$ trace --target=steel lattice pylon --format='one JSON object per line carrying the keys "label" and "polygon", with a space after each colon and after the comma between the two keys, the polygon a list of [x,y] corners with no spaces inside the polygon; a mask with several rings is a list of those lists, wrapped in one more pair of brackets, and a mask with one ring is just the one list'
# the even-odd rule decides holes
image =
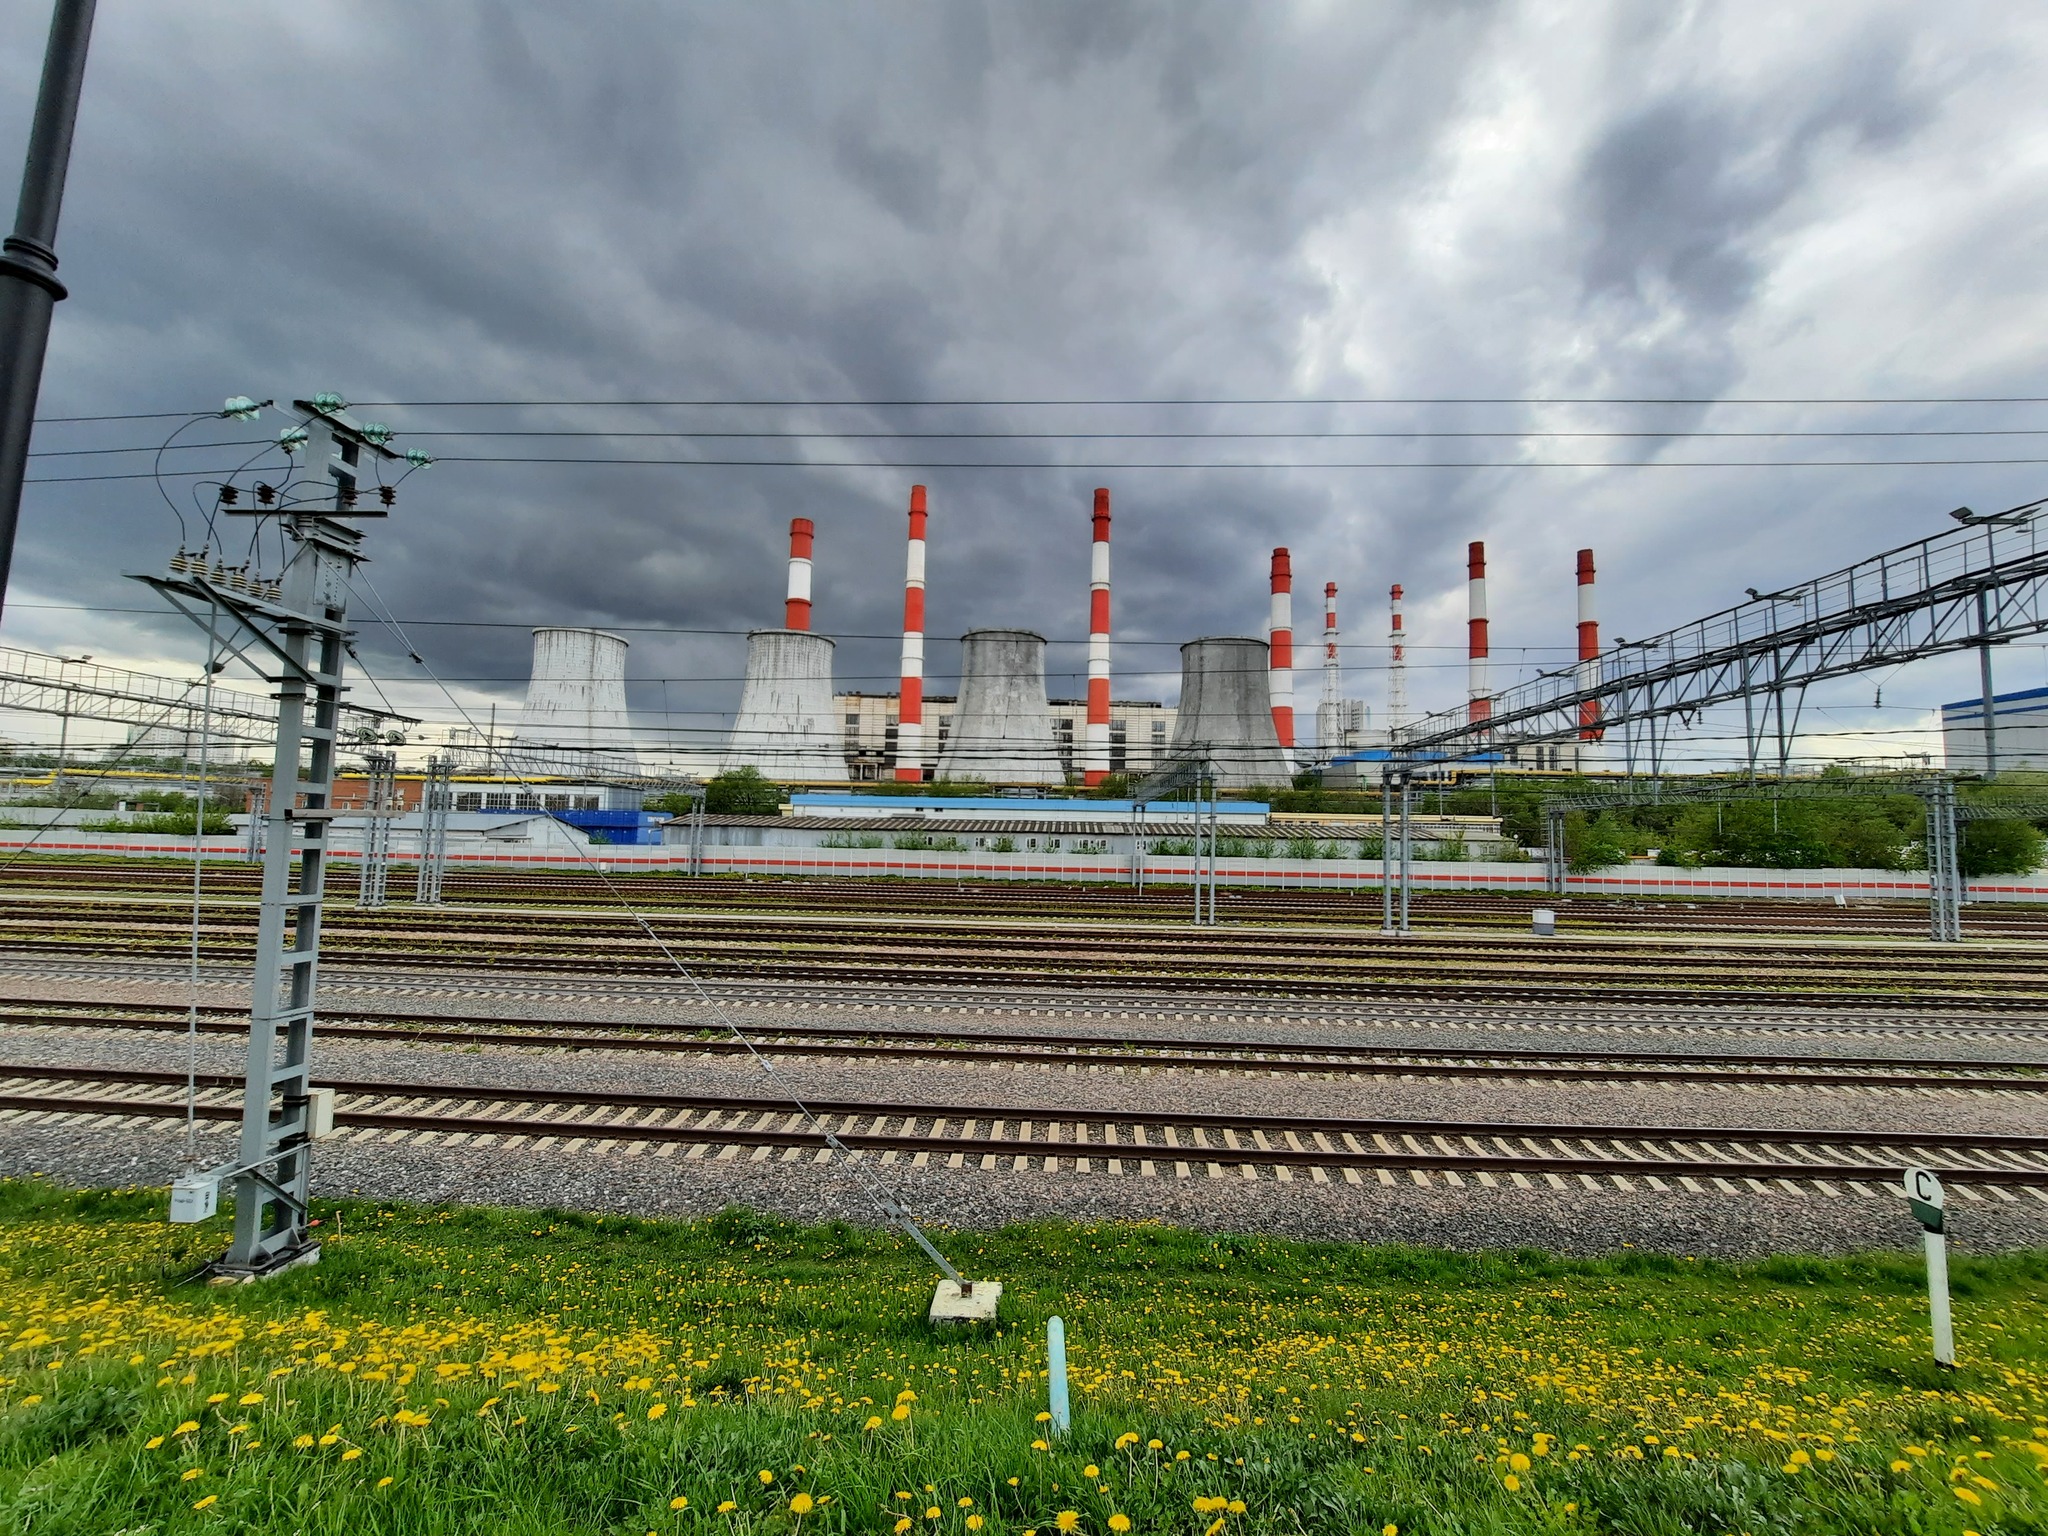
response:
{"label": "steel lattice pylon", "polygon": [[236,1160],[207,1176],[217,1184],[232,1183],[236,1219],[229,1252],[214,1267],[218,1274],[251,1279],[319,1258],[308,1220],[314,1093],[311,1080],[311,1053],[339,733],[350,577],[361,557],[362,533],[340,519],[385,515],[380,507],[358,509],[358,475],[365,456],[398,457],[346,415],[338,400],[297,403],[304,419],[304,469],[275,510],[222,508],[275,519],[294,549],[278,584],[230,583],[204,562],[181,556],[166,577],[137,577],[277,687],[274,763],[265,801],[262,889],[240,1140]]}
{"label": "steel lattice pylon", "polygon": [[396,756],[386,752],[365,753],[367,774],[363,843],[360,867],[358,904],[359,908],[380,908],[386,905],[391,852],[391,827],[396,775]]}
{"label": "steel lattice pylon", "polygon": [[415,903],[425,905],[441,905],[447,858],[448,817],[452,804],[452,781],[453,759],[450,755],[438,754],[428,760],[421,798],[419,863],[415,891]]}

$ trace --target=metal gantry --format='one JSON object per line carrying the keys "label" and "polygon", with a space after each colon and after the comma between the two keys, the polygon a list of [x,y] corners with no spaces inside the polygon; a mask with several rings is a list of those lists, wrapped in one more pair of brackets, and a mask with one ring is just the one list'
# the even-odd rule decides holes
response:
{"label": "metal gantry", "polygon": [[1410,933],[1410,889],[1412,869],[1412,777],[1406,770],[1394,769],[1382,774],[1381,820],[1383,932]]}
{"label": "metal gantry", "polygon": [[415,887],[415,904],[440,906],[447,861],[448,818],[452,805],[452,780],[453,758],[446,754],[435,754],[427,761],[420,806],[418,870]]}
{"label": "metal gantry", "polygon": [[[1146,777],[1134,791],[1134,801],[1148,802],[1185,792],[1192,798],[1193,824],[1192,853],[1193,922],[1198,925],[1214,925],[1217,921],[1218,866],[1217,861],[1221,791],[1216,767],[1206,747],[1199,744],[1176,753],[1166,765]],[[1142,854],[1138,854],[1137,876],[1143,882]],[[1134,848],[1143,840],[1134,836]],[[1142,826],[1142,817],[1134,825]]]}
{"label": "metal gantry", "polygon": [[1493,695],[1487,715],[1475,720],[1464,706],[1427,717],[1400,731],[1394,752],[1408,761],[1449,761],[1524,745],[1573,739],[1583,727],[1582,705],[1595,704],[1604,729],[1621,734],[1628,771],[1662,772],[1673,719],[1685,725],[1709,706],[1740,701],[1745,709],[1746,771],[1760,772],[1768,747],[1778,773],[1787,770],[1806,688],[1816,682],[1959,650],[1982,649],[2048,630],[2048,549],[2038,521],[2048,502],[2036,502],[1985,517],[1959,512],[1963,525],[1789,588],[1769,593],[1645,641],[1620,643],[1601,656]]}
{"label": "metal gantry", "polygon": [[359,908],[380,908],[386,905],[391,852],[397,763],[395,754],[379,751],[365,752],[366,786],[362,848],[360,863],[358,904]]}
{"label": "metal gantry", "polygon": [[338,398],[298,403],[305,425],[290,440],[304,455],[304,469],[278,508],[255,514],[275,519],[292,549],[275,594],[232,586],[188,566],[163,577],[138,577],[278,689],[240,1143],[235,1161],[210,1172],[215,1184],[232,1184],[235,1207],[231,1248],[213,1268],[222,1275],[251,1279],[319,1258],[308,1215],[311,1146],[315,1130],[311,1054],[336,769],[350,578],[361,557],[362,533],[341,519],[384,515],[381,507],[358,507],[364,457],[395,458],[378,434],[349,419]]}

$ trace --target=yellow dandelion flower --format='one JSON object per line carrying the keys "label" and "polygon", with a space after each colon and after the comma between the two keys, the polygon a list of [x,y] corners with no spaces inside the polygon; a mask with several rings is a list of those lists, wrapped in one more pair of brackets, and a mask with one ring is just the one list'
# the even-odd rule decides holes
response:
{"label": "yellow dandelion flower", "polygon": [[218,1495],[209,1494],[194,1503],[192,1507],[196,1510],[206,1509],[218,1501]]}
{"label": "yellow dandelion flower", "polygon": [[1382,1536],[1398,1536],[1399,1530],[1398,1525],[1389,1523],[1382,1527]]}
{"label": "yellow dandelion flower", "polygon": [[238,1401],[238,1406],[248,1406],[260,1404],[265,1401],[263,1394],[251,1391],[241,1396]]}
{"label": "yellow dandelion flower", "polygon": [[914,1523],[908,1516],[898,1518],[895,1523],[893,1529],[897,1536],[901,1536],[912,1529]]}
{"label": "yellow dandelion flower", "polygon": [[1031,1443],[1031,1449],[1038,1451],[1049,1451],[1049,1444],[1043,1439],[1034,1439]]}
{"label": "yellow dandelion flower", "polygon": [[938,1506],[935,1505],[927,1507],[925,1511],[925,1518],[932,1520],[938,1520],[941,1516],[942,1512]]}
{"label": "yellow dandelion flower", "polygon": [[1091,1480],[1094,1480],[1100,1477],[1100,1470],[1096,1465],[1090,1464],[1083,1469],[1083,1476]]}
{"label": "yellow dandelion flower", "polygon": [[1134,1432],[1126,1432],[1117,1438],[1113,1447],[1118,1450],[1124,1450],[1139,1443],[1140,1437]]}
{"label": "yellow dandelion flower", "polygon": [[730,1500],[726,1500],[721,1502],[717,1507],[717,1512],[723,1514],[734,1512],[738,1507],[737,1502]]}
{"label": "yellow dandelion flower", "polygon": [[359,1447],[351,1447],[343,1452],[341,1459],[345,1461],[359,1460],[363,1453]]}
{"label": "yellow dandelion flower", "polygon": [[682,1510],[688,1507],[687,1497],[678,1495],[670,1501],[668,1507],[672,1510]]}
{"label": "yellow dandelion flower", "polygon": [[905,1403],[899,1403],[891,1409],[891,1419],[897,1422],[903,1422],[911,1417],[911,1407]]}
{"label": "yellow dandelion flower", "polygon": [[1890,1470],[1895,1473],[1904,1473],[1911,1469],[1912,1463],[1904,1458],[1895,1460],[1890,1463]]}
{"label": "yellow dandelion flower", "polygon": [[379,1479],[375,1486],[379,1489],[389,1486],[394,1480],[392,1476],[387,1475]]}
{"label": "yellow dandelion flower", "polygon": [[1050,1422],[1052,1416],[1049,1411],[1041,1410],[1035,1416],[1035,1422],[1042,1423]]}
{"label": "yellow dandelion flower", "polygon": [[964,1509],[972,1508],[974,1504],[974,1500],[970,1497],[962,1496],[957,1501],[957,1507]]}
{"label": "yellow dandelion flower", "polygon": [[1246,1504],[1240,1499],[1231,1499],[1225,1507],[1228,1513],[1238,1515],[1246,1514]]}
{"label": "yellow dandelion flower", "polygon": [[1226,1523],[1224,1518],[1218,1517],[1205,1529],[1204,1536],[1217,1536],[1224,1530]]}
{"label": "yellow dandelion flower", "polygon": [[1518,1477],[1512,1473],[1507,1473],[1502,1479],[1504,1488],[1511,1493],[1519,1491],[1521,1485]]}
{"label": "yellow dandelion flower", "polygon": [[881,1428],[883,1424],[882,1418],[878,1415],[870,1415],[863,1427],[864,1431],[872,1432]]}
{"label": "yellow dandelion flower", "polygon": [[196,1479],[203,1475],[203,1469],[199,1468],[190,1468],[181,1475],[181,1481],[188,1482]]}
{"label": "yellow dandelion flower", "polygon": [[180,1423],[172,1433],[176,1435],[183,1435],[196,1432],[200,1427],[196,1421],[187,1420]]}
{"label": "yellow dandelion flower", "polygon": [[1121,1534],[1130,1531],[1132,1523],[1128,1517],[1120,1512],[1112,1514],[1108,1519],[1107,1524],[1111,1531]]}
{"label": "yellow dandelion flower", "polygon": [[165,1437],[161,1435],[153,1437],[146,1442],[146,1449],[155,1450],[163,1445]]}
{"label": "yellow dandelion flower", "polygon": [[1071,1510],[1063,1510],[1057,1514],[1055,1522],[1056,1528],[1063,1533],[1071,1533],[1079,1529],[1082,1518],[1079,1512]]}
{"label": "yellow dandelion flower", "polygon": [[656,1402],[648,1407],[646,1416],[649,1421],[657,1420],[666,1415],[668,1408],[666,1403]]}
{"label": "yellow dandelion flower", "polygon": [[805,1492],[799,1492],[791,1498],[789,1508],[793,1514],[800,1517],[809,1514],[815,1506],[812,1496]]}
{"label": "yellow dandelion flower", "polygon": [[224,1393],[213,1393],[206,1400],[208,1406],[214,1406],[226,1401],[228,1394]]}
{"label": "yellow dandelion flower", "polygon": [[1951,1488],[1951,1492],[1960,1500],[1972,1506],[1980,1506],[1982,1502],[1981,1496],[1974,1490],[1966,1487],[1956,1486]]}
{"label": "yellow dandelion flower", "polygon": [[1517,1451],[1508,1458],[1508,1463],[1512,1471],[1516,1473],[1525,1473],[1531,1469],[1531,1463],[1529,1457]]}
{"label": "yellow dandelion flower", "polygon": [[978,1514],[970,1514],[965,1521],[966,1528],[970,1531],[979,1531],[983,1529],[985,1522],[982,1516]]}

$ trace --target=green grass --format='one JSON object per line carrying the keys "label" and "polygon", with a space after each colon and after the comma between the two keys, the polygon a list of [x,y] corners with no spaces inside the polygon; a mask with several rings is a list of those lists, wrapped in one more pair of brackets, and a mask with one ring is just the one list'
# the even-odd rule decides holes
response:
{"label": "green grass", "polygon": [[[220,1290],[180,1283],[223,1245],[223,1226],[169,1228],[158,1191],[79,1192],[0,1183],[0,1499],[5,1528],[35,1532],[818,1532],[1050,1533],[1067,1510],[1081,1531],[1300,1532],[2016,1532],[2047,1530],[2048,1254],[1957,1259],[1954,1276],[1963,1369],[1943,1374],[1928,1361],[1919,1268],[1892,1255],[1732,1266],[1647,1255],[1602,1260],[1283,1243],[1147,1227],[1052,1225],[941,1237],[963,1270],[1007,1285],[997,1326],[935,1336],[921,1319],[932,1277],[899,1240],[851,1226],[794,1227],[741,1210],[695,1224],[467,1208],[323,1205],[324,1262],[259,1286]],[[1073,1432],[1055,1441],[1044,1423],[1043,1323],[1065,1317],[1076,1389]]]}

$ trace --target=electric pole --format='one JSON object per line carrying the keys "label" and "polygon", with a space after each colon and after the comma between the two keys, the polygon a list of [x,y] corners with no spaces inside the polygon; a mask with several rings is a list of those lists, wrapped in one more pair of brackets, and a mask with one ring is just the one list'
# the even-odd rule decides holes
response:
{"label": "electric pole", "polygon": [[15,227],[0,256],[0,607],[4,605],[14,546],[25,470],[54,304],[67,294],[57,277],[56,234],[96,0],[54,0],[52,22],[25,164]]}

